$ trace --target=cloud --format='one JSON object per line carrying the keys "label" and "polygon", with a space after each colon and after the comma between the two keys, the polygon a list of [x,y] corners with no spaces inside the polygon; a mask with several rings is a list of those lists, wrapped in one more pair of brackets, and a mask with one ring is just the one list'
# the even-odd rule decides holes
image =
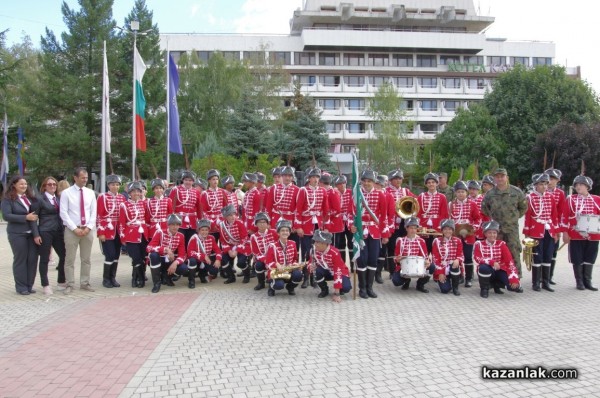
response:
{"label": "cloud", "polygon": [[289,33],[289,21],[292,17],[294,10],[302,6],[302,0],[246,0],[242,6],[242,16],[234,20],[233,24],[236,32],[241,33],[278,33],[285,34]]}
{"label": "cloud", "polygon": [[195,17],[198,12],[199,8],[200,10],[200,5],[198,4],[192,4],[190,14],[191,17]]}

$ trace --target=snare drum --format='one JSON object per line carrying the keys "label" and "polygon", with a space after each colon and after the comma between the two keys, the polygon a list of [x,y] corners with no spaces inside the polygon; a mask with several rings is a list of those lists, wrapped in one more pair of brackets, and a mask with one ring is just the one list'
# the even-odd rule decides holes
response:
{"label": "snare drum", "polygon": [[401,268],[400,273],[402,277],[407,278],[421,278],[426,276],[425,264],[425,260],[423,257],[413,256],[409,256],[404,258],[400,261]]}
{"label": "snare drum", "polygon": [[590,234],[595,234],[600,233],[600,215],[590,214],[580,215],[577,218],[577,224],[575,230],[579,232],[584,232]]}

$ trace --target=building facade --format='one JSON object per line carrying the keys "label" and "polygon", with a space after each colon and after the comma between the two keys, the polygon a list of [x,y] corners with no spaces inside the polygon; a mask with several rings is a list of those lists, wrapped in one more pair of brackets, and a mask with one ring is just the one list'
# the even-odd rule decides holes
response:
{"label": "building facade", "polygon": [[[367,115],[368,100],[385,81],[393,84],[403,98],[402,105],[407,119],[414,121],[412,130],[403,132],[411,140],[432,140],[455,115],[456,110],[482,100],[498,75],[519,63],[529,67],[555,64],[555,44],[550,42],[516,41],[489,37],[484,33],[494,21],[494,17],[478,15],[472,0],[404,0],[399,6],[388,0],[306,0],[302,9],[294,10],[288,35],[204,34],[161,34],[161,46],[177,58],[183,52],[196,51],[201,60],[207,60],[216,50],[228,58],[239,60],[260,57],[268,62],[282,64],[291,77],[289,92],[282,93],[283,97],[291,95],[294,82],[300,82],[303,92],[316,99],[332,143],[331,152],[334,159],[346,164],[350,153],[361,139],[373,138],[373,122]],[[567,68],[567,74],[579,76],[579,68]]]}

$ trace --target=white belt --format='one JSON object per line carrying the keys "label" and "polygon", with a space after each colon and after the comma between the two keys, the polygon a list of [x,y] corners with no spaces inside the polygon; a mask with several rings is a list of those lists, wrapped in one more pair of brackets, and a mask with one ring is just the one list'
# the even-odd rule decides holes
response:
{"label": "white belt", "polygon": [[167,220],[166,218],[163,218],[159,219],[151,219],[151,222],[155,223],[162,222],[166,222]]}

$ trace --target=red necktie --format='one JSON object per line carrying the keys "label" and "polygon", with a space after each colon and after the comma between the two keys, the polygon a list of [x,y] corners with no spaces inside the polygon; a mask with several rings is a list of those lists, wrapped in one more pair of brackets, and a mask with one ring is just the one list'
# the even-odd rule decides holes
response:
{"label": "red necktie", "polygon": [[58,211],[59,207],[59,206],[55,196],[53,198],[53,204],[56,210],[57,209]]}
{"label": "red necktie", "polygon": [[28,206],[28,211],[31,206],[31,204],[27,197],[24,195],[21,197],[27,206]]}
{"label": "red necktie", "polygon": [[84,189],[80,188],[80,206],[81,222],[81,226],[85,226],[86,224],[85,212],[84,201],[84,195],[83,190]]}

